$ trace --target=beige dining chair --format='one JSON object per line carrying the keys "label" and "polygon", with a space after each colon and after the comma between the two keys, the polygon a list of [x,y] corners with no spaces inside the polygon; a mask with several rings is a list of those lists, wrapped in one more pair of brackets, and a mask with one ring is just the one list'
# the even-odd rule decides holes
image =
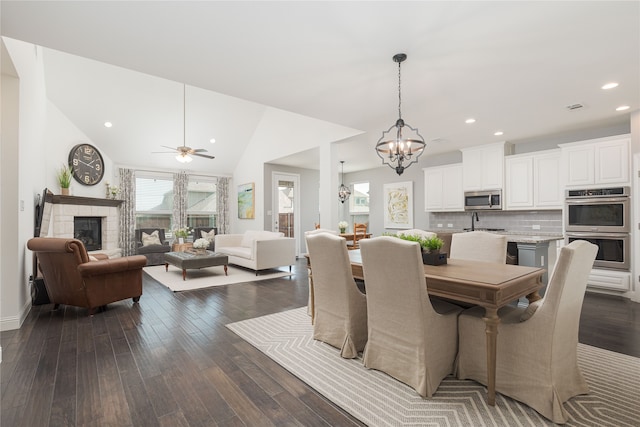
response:
{"label": "beige dining chair", "polygon": [[[314,324],[314,293],[312,273],[311,270],[308,270],[308,277],[309,295],[308,300],[307,313],[311,318],[311,323]],[[335,235],[339,235],[337,231],[330,229],[324,229],[318,227],[318,223],[314,229],[315,230],[305,231],[305,244],[308,249],[308,245],[306,241],[307,236],[316,234],[321,233],[327,233]]]}
{"label": "beige dining chair", "polygon": [[[497,344],[496,391],[526,404],[557,424],[568,421],[568,413],[562,404],[574,396],[588,393],[588,388],[578,366],[577,351],[580,313],[587,282],[598,248],[589,242],[577,240],[562,248],[549,282],[544,298],[532,303],[525,309],[508,306],[498,312],[502,322],[499,326]],[[456,364],[456,373],[459,379],[471,379],[486,385],[487,376],[484,309],[477,307],[464,311],[459,318],[459,352]]]}
{"label": "beige dining chair", "polygon": [[306,237],[313,279],[314,299],[314,312],[313,335],[314,339],[322,341],[340,349],[340,355],[344,358],[356,358],[363,349],[367,341],[367,298],[357,287],[353,277],[345,239],[329,233],[317,233]]}
{"label": "beige dining chair", "polygon": [[506,264],[507,247],[508,243],[506,236],[490,233],[483,231],[471,231],[473,232],[455,233],[451,236],[450,259],[462,259]]}
{"label": "beige dining chair", "polygon": [[363,356],[364,367],[381,371],[412,387],[423,397],[432,397],[445,377],[453,372],[454,360],[457,349],[457,317],[462,308],[440,300],[431,301],[428,294],[420,247],[418,243],[387,236],[361,240],[361,251],[368,306],[368,340]]}

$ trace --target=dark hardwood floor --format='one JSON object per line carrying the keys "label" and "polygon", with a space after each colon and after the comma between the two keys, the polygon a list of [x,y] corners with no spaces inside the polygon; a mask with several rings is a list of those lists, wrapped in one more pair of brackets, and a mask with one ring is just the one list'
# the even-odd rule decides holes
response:
{"label": "dark hardwood floor", "polygon": [[[174,293],[145,275],[144,292],[139,304],[133,306],[130,300],[108,305],[108,310],[87,318],[86,310],[64,306],[55,312],[50,305],[33,307],[21,329],[0,333],[2,346],[0,426],[266,426],[270,425],[345,426],[361,424],[227,329],[227,323],[290,309],[306,305],[308,294],[305,259],[299,259],[292,278],[274,279],[179,293]],[[640,303],[588,293],[582,310],[580,342],[640,357]]]}

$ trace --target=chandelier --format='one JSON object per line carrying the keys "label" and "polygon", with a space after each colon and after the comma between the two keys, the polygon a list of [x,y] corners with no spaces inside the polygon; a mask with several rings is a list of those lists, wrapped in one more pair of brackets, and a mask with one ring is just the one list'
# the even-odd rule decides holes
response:
{"label": "chandelier", "polygon": [[[413,128],[402,119],[401,110],[401,63],[406,60],[407,54],[400,53],[393,56],[393,61],[398,63],[398,113],[399,117],[395,123],[387,131],[383,131],[382,135],[376,145],[376,152],[383,162],[393,169],[400,175],[413,163],[417,163],[419,156],[423,153],[426,143],[417,128]],[[395,127],[395,132],[391,132]]]}
{"label": "chandelier", "polygon": [[342,166],[342,170],[341,174],[342,176],[341,180],[342,182],[339,188],[338,192],[339,200],[343,203],[348,199],[351,193],[350,189],[346,186],[344,185],[343,180],[344,174],[343,167],[344,161],[340,161],[340,162]]}

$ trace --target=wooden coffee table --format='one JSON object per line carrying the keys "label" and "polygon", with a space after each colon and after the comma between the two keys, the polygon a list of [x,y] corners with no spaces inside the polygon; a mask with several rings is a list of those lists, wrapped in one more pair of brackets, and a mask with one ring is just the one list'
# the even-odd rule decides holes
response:
{"label": "wooden coffee table", "polygon": [[165,264],[165,271],[168,271],[168,265],[170,264],[182,269],[182,274],[183,280],[186,280],[186,269],[197,269],[222,265],[224,268],[225,275],[228,275],[228,256],[224,254],[208,251],[204,254],[197,254],[188,250],[187,252],[169,252],[164,254]]}

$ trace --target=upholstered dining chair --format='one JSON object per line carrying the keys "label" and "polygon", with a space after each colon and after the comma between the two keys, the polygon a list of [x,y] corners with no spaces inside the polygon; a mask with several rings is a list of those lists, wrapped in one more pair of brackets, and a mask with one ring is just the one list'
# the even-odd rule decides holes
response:
{"label": "upholstered dining chair", "polygon": [[[307,313],[311,318],[311,322],[313,325],[315,320],[314,315],[314,293],[312,272],[309,268],[308,273],[309,296],[308,299]],[[306,240],[307,236],[316,234],[321,233],[328,233],[334,235],[338,235],[337,231],[330,229],[325,229],[317,227],[320,224],[316,224],[316,227],[312,230],[305,232],[305,245],[307,249],[308,247]]]}
{"label": "upholstered dining chair", "polygon": [[314,297],[314,339],[322,341],[340,349],[340,353],[343,358],[356,358],[367,342],[367,305],[366,296],[359,291],[352,276],[351,266],[346,246],[346,240],[338,236],[328,233],[316,233],[306,237],[313,279]]}
{"label": "upholstered dining chair", "polygon": [[457,350],[457,317],[462,308],[440,300],[430,300],[428,293],[419,243],[402,240],[388,235],[361,241],[361,254],[367,295],[368,339],[363,356],[364,367],[381,371],[412,387],[423,397],[432,397],[443,379],[453,372],[454,360]]}
{"label": "upholstered dining chair", "polygon": [[366,238],[367,232],[367,224],[363,223],[354,223],[353,234],[353,239],[352,244],[347,247],[350,249],[359,249],[359,241]]}
{"label": "upholstered dining chair", "polygon": [[490,233],[483,231],[471,231],[473,232],[455,233],[451,236],[450,259],[463,259],[506,264],[507,250],[508,242],[506,236]]}
{"label": "upholstered dining chair", "polygon": [[[497,339],[496,391],[526,404],[557,424],[568,421],[568,413],[562,404],[577,395],[588,393],[588,388],[578,366],[577,351],[580,314],[587,282],[598,248],[589,242],[577,240],[561,249],[544,298],[530,304],[526,309],[507,306],[499,311],[501,322]],[[456,373],[459,379],[472,379],[483,384],[487,384],[484,309],[477,307],[463,312],[459,318],[459,353],[456,364]]]}

